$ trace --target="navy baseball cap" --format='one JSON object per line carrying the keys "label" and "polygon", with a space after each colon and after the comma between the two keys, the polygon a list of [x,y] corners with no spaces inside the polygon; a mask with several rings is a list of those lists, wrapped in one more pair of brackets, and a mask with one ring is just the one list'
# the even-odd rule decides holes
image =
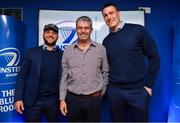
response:
{"label": "navy baseball cap", "polygon": [[54,24],[48,24],[44,26],[44,31],[51,29],[58,33],[59,31],[58,27]]}

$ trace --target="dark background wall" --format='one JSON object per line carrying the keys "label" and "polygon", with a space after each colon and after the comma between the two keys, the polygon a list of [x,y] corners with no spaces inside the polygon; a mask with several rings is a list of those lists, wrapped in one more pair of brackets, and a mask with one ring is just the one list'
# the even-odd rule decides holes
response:
{"label": "dark background wall", "polygon": [[[153,89],[153,95],[150,100],[150,121],[167,121],[168,119],[169,104],[171,96],[172,89],[171,88],[171,71],[172,57],[173,35],[174,23],[180,16],[180,1],[176,0],[0,0],[0,8],[23,8],[23,18],[25,29],[25,48],[33,47],[38,45],[38,17],[40,9],[61,10],[67,10],[90,11],[100,11],[103,4],[108,2],[112,2],[118,5],[122,11],[129,10],[138,10],[138,7],[142,6],[147,7],[151,7],[151,13],[145,15],[145,26],[152,35],[157,45],[160,54],[161,60],[161,65],[158,77]],[[107,105],[105,100],[102,115],[102,121],[110,121]]]}

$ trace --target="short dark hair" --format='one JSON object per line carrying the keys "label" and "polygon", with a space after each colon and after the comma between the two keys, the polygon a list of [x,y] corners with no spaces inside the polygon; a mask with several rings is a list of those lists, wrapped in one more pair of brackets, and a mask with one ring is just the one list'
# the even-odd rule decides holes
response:
{"label": "short dark hair", "polygon": [[108,3],[104,4],[104,6],[102,7],[102,11],[106,8],[110,6],[116,7],[115,8],[118,12],[119,10],[119,9],[117,5],[113,3]]}
{"label": "short dark hair", "polygon": [[86,16],[81,16],[77,18],[76,21],[76,26],[78,22],[83,21],[88,22],[91,28],[92,26],[92,21],[90,17]]}

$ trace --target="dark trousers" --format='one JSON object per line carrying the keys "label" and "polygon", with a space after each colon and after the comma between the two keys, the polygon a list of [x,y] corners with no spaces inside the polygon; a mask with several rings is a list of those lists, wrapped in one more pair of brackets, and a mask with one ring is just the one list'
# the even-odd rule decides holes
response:
{"label": "dark trousers", "polygon": [[43,115],[44,115],[47,121],[50,122],[56,122],[58,121],[59,109],[59,100],[60,99],[52,97],[54,98],[38,99],[36,102],[32,107],[25,107],[24,116],[25,114],[25,121],[28,122],[41,122],[42,120]]}
{"label": "dark trousers", "polygon": [[100,116],[102,100],[102,97],[98,96],[89,96],[77,95],[70,92],[68,92],[66,98],[67,105],[68,111],[67,115],[69,120],[72,122],[96,122],[100,121]]}
{"label": "dark trousers", "polygon": [[109,100],[110,108],[110,112],[112,117],[112,121],[115,122],[125,122],[129,121],[134,122],[148,122],[148,109],[149,95],[147,91],[146,91],[144,87],[135,89],[131,89],[125,90],[127,89],[122,89],[116,85],[109,84],[107,91]]}

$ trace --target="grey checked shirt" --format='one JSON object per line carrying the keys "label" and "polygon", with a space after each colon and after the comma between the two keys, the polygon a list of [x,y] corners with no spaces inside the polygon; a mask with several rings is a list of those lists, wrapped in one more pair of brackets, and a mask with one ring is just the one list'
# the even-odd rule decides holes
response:
{"label": "grey checked shirt", "polygon": [[93,93],[97,91],[102,90],[102,94],[106,93],[105,92],[108,80],[108,76],[109,68],[106,53],[105,47],[97,42],[91,41],[91,44],[88,50],[85,52],[78,48],[77,44],[73,44],[69,46],[64,50],[62,62],[62,76],[60,86],[60,100],[64,100],[66,96],[67,90],[73,93],[87,95]]}

